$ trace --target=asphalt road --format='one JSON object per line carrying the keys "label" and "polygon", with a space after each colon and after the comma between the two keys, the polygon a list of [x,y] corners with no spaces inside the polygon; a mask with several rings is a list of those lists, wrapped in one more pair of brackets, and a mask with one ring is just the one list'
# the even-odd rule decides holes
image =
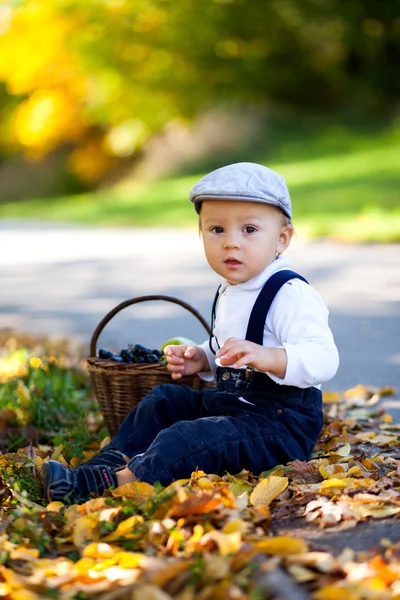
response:
{"label": "asphalt road", "polygon": [[[176,297],[191,304],[208,320],[213,297],[219,278],[211,271],[204,258],[200,239],[196,231],[90,228],[81,226],[3,221],[0,225],[0,328],[9,327],[15,330],[57,336],[72,336],[88,345],[94,329],[104,315],[123,300],[149,294],[162,294]],[[375,386],[394,386],[400,391],[400,245],[356,245],[327,242],[303,243],[296,239],[289,250],[294,269],[302,273],[321,294],[330,310],[330,322],[340,353],[341,363],[337,376],[324,388],[341,391],[360,383]],[[158,301],[138,304],[124,310],[111,320],[100,337],[98,346],[121,348],[135,342],[157,346],[172,336],[182,335],[201,342],[205,337],[205,331],[195,318],[181,307],[165,302]],[[396,410],[398,401],[387,399],[387,406]]]}

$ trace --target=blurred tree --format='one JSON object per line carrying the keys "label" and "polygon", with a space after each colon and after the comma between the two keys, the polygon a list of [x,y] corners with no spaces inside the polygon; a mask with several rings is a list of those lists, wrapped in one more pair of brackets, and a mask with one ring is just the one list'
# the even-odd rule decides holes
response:
{"label": "blurred tree", "polygon": [[400,2],[375,0],[268,0],[209,0],[205,2],[158,0],[16,0],[0,5],[0,78],[5,84],[0,92],[0,152],[7,153],[23,149],[29,157],[40,157],[62,144],[71,144],[69,167],[85,181],[94,183],[120,158],[133,156],[152,134],[174,119],[191,119],[199,112],[217,104],[234,100],[259,105],[274,103],[309,111],[356,106],[358,111],[389,110],[398,102],[400,87],[397,71],[400,57]]}

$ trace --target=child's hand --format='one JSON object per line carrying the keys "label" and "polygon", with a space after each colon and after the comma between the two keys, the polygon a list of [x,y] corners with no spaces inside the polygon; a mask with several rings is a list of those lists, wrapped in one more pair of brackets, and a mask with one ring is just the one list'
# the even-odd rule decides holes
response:
{"label": "child's hand", "polygon": [[183,345],[171,345],[164,348],[164,353],[167,360],[167,367],[171,374],[172,379],[180,379],[181,377],[195,374],[203,370],[207,372],[210,368],[205,353],[202,348],[197,346]]}
{"label": "child's hand", "polygon": [[250,366],[262,372],[269,372],[282,378],[285,377],[287,361],[286,353],[283,348],[275,348],[265,347],[246,340],[234,338],[228,338],[224,345],[217,351],[216,355],[222,366],[228,366],[234,368],[239,368],[245,366]]}

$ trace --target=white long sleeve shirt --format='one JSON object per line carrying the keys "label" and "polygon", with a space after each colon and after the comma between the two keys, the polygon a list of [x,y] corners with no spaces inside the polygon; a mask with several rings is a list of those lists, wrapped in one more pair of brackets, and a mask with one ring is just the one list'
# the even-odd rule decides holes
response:
{"label": "white long sleeve shirt", "polygon": [[[278,384],[296,386],[300,388],[319,387],[321,383],[329,381],[336,373],[339,363],[339,356],[328,322],[328,309],[317,292],[308,284],[298,279],[293,279],[282,286],[272,303],[265,322],[263,342],[264,347],[279,347],[285,349],[287,357],[287,366],[284,379],[267,373]],[[229,337],[245,339],[249,318],[256,299],[266,281],[276,272],[290,267],[290,260],[285,257],[278,257],[261,274],[246,282],[234,285],[223,279],[220,287],[213,333],[213,350],[218,351],[217,340],[220,348]],[[200,345],[205,352],[214,378],[216,373],[215,355],[211,352],[208,340]],[[199,375],[208,379],[210,374],[203,373]]]}

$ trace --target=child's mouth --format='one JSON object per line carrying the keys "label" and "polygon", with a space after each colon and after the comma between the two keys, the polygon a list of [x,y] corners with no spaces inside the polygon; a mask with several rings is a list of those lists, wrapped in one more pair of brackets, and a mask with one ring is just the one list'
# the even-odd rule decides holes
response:
{"label": "child's mouth", "polygon": [[232,268],[240,266],[242,263],[239,261],[233,258],[229,258],[224,261],[225,266],[226,265]]}

